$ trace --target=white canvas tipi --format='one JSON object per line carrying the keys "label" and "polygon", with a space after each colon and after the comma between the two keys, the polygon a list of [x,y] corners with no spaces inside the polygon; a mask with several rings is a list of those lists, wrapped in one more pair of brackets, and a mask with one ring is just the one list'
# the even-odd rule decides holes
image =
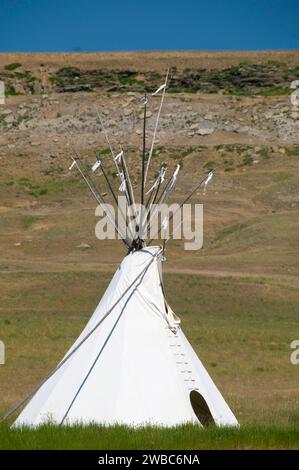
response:
{"label": "white canvas tipi", "polygon": [[[181,329],[179,320],[174,314],[164,298],[161,274],[161,247],[151,247],[132,252],[127,255],[117,270],[107,290],[87,325],[67,355],[75,350],[71,356],[40,388],[16,420],[15,425],[26,425],[35,426],[48,421],[61,424],[89,423],[93,422],[109,425],[119,423],[131,426],[150,425],[172,426],[190,422],[200,423],[204,426],[213,423],[220,426],[227,425],[234,426],[238,424],[235,417],[192,348]],[[76,347],[92,330],[93,332],[76,351]],[[103,319],[99,326],[93,329]]]}

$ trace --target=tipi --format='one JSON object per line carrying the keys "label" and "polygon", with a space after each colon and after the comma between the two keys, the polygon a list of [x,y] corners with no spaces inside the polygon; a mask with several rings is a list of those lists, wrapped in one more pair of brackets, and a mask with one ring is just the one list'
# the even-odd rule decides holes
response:
{"label": "tipi", "polygon": [[117,270],[107,290],[87,325],[67,355],[71,353],[85,336],[95,327],[117,301],[122,298],[100,325],[62,367],[45,382],[19,416],[15,425],[37,425],[49,420],[59,424],[90,423],[114,424],[120,423],[132,426],[148,424],[171,426],[189,422],[198,422],[204,425],[215,423],[220,426],[225,425],[237,425],[236,419],[186,338],[180,326],[180,321],[174,314],[164,298],[161,275],[161,247],[151,247],[132,252],[127,255]]}
{"label": "tipi", "polygon": [[[165,298],[162,277],[163,248],[147,246],[141,238],[133,236],[131,241],[123,240],[130,250],[118,268],[107,290],[85,328],[63,359],[41,384],[10,412],[7,417],[30,399],[13,426],[35,426],[50,421],[57,424],[94,423],[109,425],[118,423],[131,426],[150,425],[171,426],[192,422],[205,426],[213,423],[219,426],[238,426],[237,420],[183,333],[179,319],[172,311]],[[178,170],[174,174],[162,192],[165,171],[160,171],[158,178],[149,192],[151,200],[158,199],[161,203],[168,197],[174,185]],[[101,162],[97,161],[88,174],[83,171],[76,156],[73,161],[98,202],[103,203],[102,197],[92,177],[92,173],[100,166],[108,183],[107,176]],[[123,151],[114,158],[119,170],[122,190],[132,199],[132,193]],[[145,151],[142,162],[142,200],[153,144],[145,167]],[[167,81],[154,94],[162,92],[158,120],[164,97]],[[144,127],[146,122],[146,111],[147,99],[144,103]],[[155,142],[157,122],[153,137]],[[210,174],[203,182],[211,178]]]}

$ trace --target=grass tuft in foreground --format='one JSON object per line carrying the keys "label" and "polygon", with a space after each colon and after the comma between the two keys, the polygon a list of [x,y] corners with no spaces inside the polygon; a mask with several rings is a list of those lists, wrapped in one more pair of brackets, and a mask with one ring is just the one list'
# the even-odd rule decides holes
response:
{"label": "grass tuft in foreground", "polygon": [[33,430],[28,428],[16,429],[10,429],[7,424],[1,424],[0,429],[0,449],[61,449],[134,450],[143,449],[168,450],[182,450],[231,449],[299,449],[299,429],[294,426],[243,426],[239,429],[233,428],[218,428],[214,427],[203,429],[195,425],[183,425],[171,429],[146,426],[138,429],[134,429],[123,426],[102,427],[97,425],[65,427],[60,427],[52,425],[45,425]]}

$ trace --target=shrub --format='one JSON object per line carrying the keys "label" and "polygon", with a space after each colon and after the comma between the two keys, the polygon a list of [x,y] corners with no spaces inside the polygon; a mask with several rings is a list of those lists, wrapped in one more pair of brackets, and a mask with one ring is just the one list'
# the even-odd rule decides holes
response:
{"label": "shrub", "polygon": [[5,95],[8,96],[16,96],[20,94],[20,93],[17,92],[15,88],[12,84],[9,84],[7,88],[6,87]]}
{"label": "shrub", "polygon": [[270,157],[269,152],[269,148],[265,147],[263,147],[263,148],[257,151],[257,154],[265,159],[271,158]]}
{"label": "shrub", "polygon": [[296,144],[291,147],[287,148],[287,146],[285,149],[287,157],[288,156],[299,156],[299,145],[297,144]]}
{"label": "shrub", "polygon": [[12,64],[8,64],[4,66],[4,69],[10,71],[12,71],[22,66],[22,64],[20,63],[10,63]]}
{"label": "shrub", "polygon": [[208,170],[206,171],[211,171],[215,168],[216,164],[214,161],[209,161],[204,165],[204,169]]}
{"label": "shrub", "polygon": [[30,226],[41,219],[41,217],[37,216],[30,215],[26,215],[21,218],[21,225],[24,230],[28,229]]}
{"label": "shrub", "polygon": [[250,154],[246,154],[243,159],[243,165],[247,165],[249,166],[253,164],[253,158]]}
{"label": "shrub", "polygon": [[76,67],[68,66],[70,67],[64,67],[60,69],[57,71],[57,75],[65,77],[76,77],[80,75],[80,69]]}

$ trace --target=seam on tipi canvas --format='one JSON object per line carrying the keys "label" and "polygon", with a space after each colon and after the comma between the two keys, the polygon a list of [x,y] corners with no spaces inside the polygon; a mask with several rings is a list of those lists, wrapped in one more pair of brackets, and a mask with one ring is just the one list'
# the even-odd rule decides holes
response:
{"label": "seam on tipi canvas", "polygon": [[[83,388],[88,378],[92,372],[96,364],[112,335],[115,329],[118,324],[120,319],[124,313],[128,303],[132,297],[134,293],[137,288],[135,285],[133,290],[130,294],[128,299],[126,300],[124,305],[118,317],[106,339],[103,344],[100,350],[93,363],[81,384],[80,385],[76,393],[66,411],[60,423],[61,426],[64,422],[67,416],[73,405]],[[139,281],[139,285],[141,283],[146,272],[146,270]]]}

